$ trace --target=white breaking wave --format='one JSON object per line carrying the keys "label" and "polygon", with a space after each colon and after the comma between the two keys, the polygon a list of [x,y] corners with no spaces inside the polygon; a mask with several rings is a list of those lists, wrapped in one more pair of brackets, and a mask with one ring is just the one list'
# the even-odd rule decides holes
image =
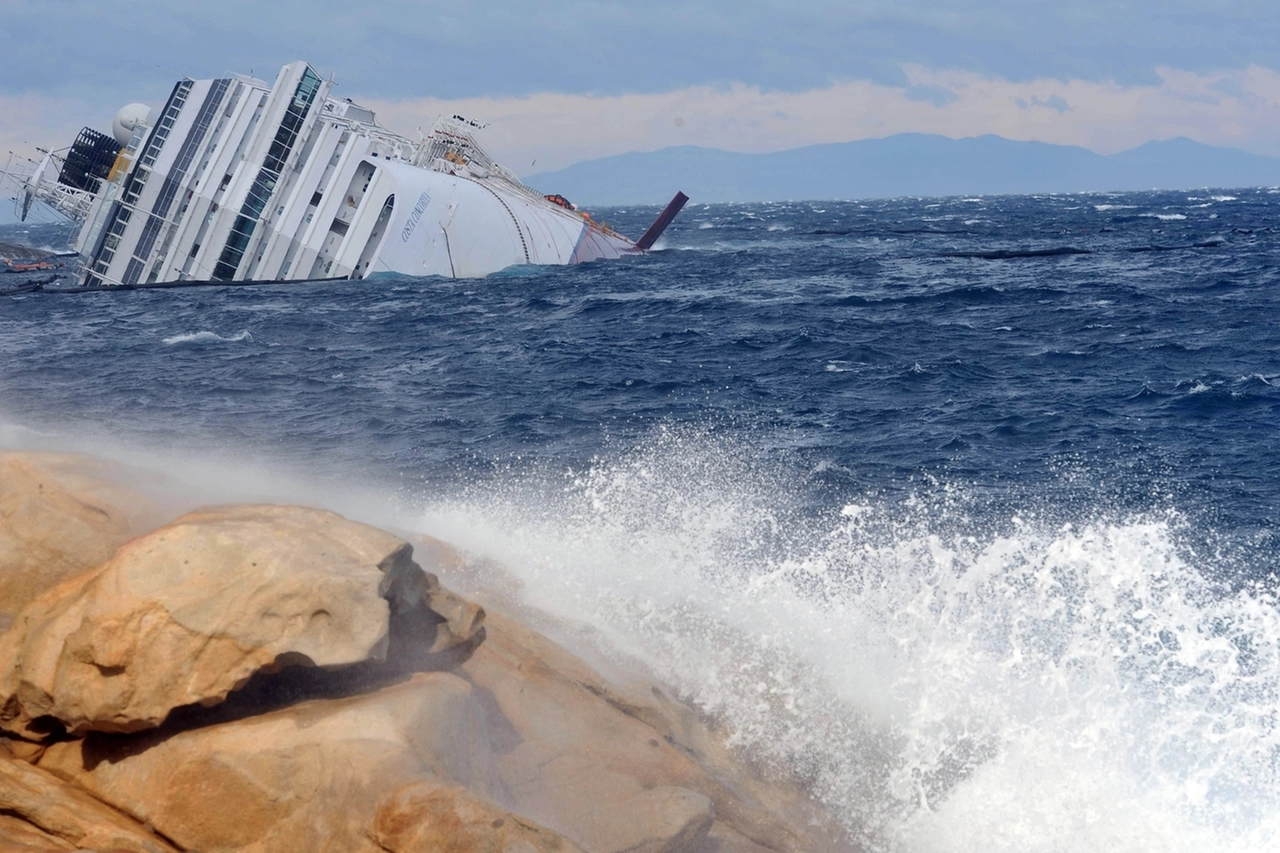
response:
{"label": "white breaking wave", "polygon": [[180,344],[195,343],[234,342],[252,341],[252,337],[248,331],[244,330],[227,338],[211,331],[202,331],[180,334],[165,338],[162,343],[169,346]]}
{"label": "white breaking wave", "polygon": [[1175,221],[1188,219],[1186,215],[1177,213],[1168,214],[1145,213],[1140,216],[1147,218],[1154,218],[1163,221]]}
{"label": "white breaking wave", "polygon": [[1242,851],[1268,848],[1280,833],[1280,649],[1276,598],[1261,587],[1232,592],[1205,580],[1216,567],[1178,543],[1184,522],[1175,511],[1138,518],[1082,518],[1070,524],[1026,517],[988,519],[958,491],[937,488],[938,498],[850,504],[821,522],[793,511],[786,473],[761,463],[752,449],[696,431],[669,429],[640,448],[561,481],[520,475],[426,509],[422,529],[507,566],[523,583],[527,602],[566,622],[584,624],[611,649],[640,660],[723,726],[733,745],[752,760],[802,780],[867,849],[881,851]]}

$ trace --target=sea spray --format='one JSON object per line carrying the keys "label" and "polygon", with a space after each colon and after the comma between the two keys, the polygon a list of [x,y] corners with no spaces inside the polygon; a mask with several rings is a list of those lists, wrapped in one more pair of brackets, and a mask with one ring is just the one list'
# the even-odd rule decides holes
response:
{"label": "sea spray", "polygon": [[800,779],[868,849],[889,851],[978,850],[1257,850],[1280,828],[1278,699],[1280,619],[1269,581],[1230,589],[1207,579],[1227,572],[1187,545],[1187,521],[1175,510],[1116,516],[1105,507],[1070,522],[1044,505],[996,518],[964,489],[935,485],[906,500],[873,499],[818,513],[796,511],[800,491],[783,465],[759,462],[750,444],[691,429],[663,429],[646,443],[560,481],[518,476],[501,487],[490,483],[428,509],[423,528],[502,562],[524,582],[528,601],[558,618],[585,623],[617,654],[635,656],[721,725],[739,754],[763,768]]}

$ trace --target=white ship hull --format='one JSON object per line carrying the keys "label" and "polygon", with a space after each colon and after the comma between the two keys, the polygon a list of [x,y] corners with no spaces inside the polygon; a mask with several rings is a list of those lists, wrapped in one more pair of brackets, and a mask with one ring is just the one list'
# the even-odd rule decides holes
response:
{"label": "white ship hull", "polygon": [[248,77],[180,81],[158,111],[134,104],[116,117],[116,139],[85,129],[63,164],[56,185],[46,179],[54,170],[43,167],[25,184],[28,195],[58,201],[61,210],[84,221],[76,245],[85,265],[80,284],[89,287],[134,287],[186,281],[232,282],[366,278],[379,275],[479,277],[520,264],[572,264],[646,250],[684,202],[682,194],[637,244],[555,197],[542,196],[493,161],[473,137],[480,124],[455,116],[438,122],[431,133],[414,142],[377,125],[372,112],[330,94],[331,85],[303,61],[284,66],[273,85]]}
{"label": "white ship hull", "polygon": [[[458,277],[480,277],[517,264],[568,264],[604,258],[615,258],[637,249],[630,240],[602,230],[574,212],[488,182],[429,170],[403,163],[382,162],[365,196],[379,209],[379,217],[365,217],[336,251],[332,273],[363,278],[380,273]],[[390,198],[392,207],[385,216],[381,209]]]}

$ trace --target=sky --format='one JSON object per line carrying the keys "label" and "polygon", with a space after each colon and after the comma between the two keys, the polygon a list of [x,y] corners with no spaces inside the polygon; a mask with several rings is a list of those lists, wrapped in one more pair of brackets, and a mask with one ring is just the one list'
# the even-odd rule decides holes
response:
{"label": "sky", "polygon": [[381,124],[409,136],[439,115],[459,113],[490,122],[482,138],[498,159],[523,176],[610,154],[691,144],[752,153],[916,131],[959,137],[994,133],[1013,139],[1080,145],[1105,154],[1176,135],[1280,157],[1280,4],[1272,0],[844,0],[721,0],[451,2],[316,0],[129,0],[0,0],[0,154],[69,145],[82,124],[108,131],[116,109],[132,101],[158,105],[178,78],[247,73],[270,80],[284,63],[304,58],[337,80],[336,93],[375,108]]}

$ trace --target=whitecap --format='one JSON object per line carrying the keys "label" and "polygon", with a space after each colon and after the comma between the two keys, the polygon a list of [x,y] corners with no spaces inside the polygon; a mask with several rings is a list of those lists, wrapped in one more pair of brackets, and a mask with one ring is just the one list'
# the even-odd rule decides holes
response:
{"label": "whitecap", "polygon": [[174,335],[164,339],[163,343],[168,346],[191,343],[237,342],[252,341],[252,337],[247,329],[229,337],[222,336],[214,332],[202,331]]}

